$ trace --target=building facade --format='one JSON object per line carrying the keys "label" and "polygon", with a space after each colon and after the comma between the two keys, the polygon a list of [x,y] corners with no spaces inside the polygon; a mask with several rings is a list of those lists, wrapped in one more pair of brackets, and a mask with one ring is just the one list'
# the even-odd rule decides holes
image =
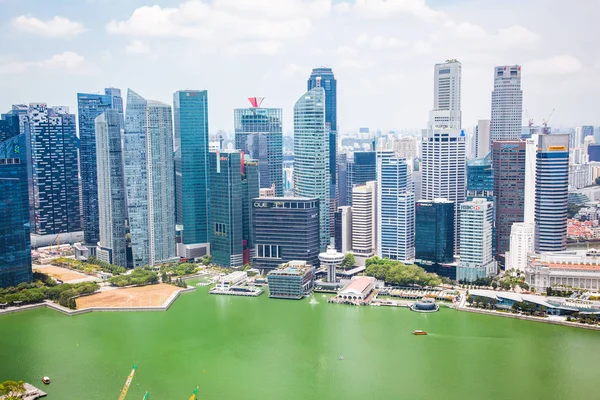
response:
{"label": "building facade", "polygon": [[436,64],[434,68],[434,105],[430,115],[430,124],[435,129],[439,128],[450,129],[454,131],[460,132],[461,128],[461,90],[462,66],[460,62],[456,60],[448,60],[443,63]]}
{"label": "building facade", "polygon": [[475,129],[475,157],[480,158],[484,157],[490,153],[490,130],[491,120],[487,119],[488,120],[478,120],[478,123]]}
{"label": "building facade", "polygon": [[600,252],[594,249],[585,250],[550,252],[545,252],[530,258],[528,265],[525,272],[525,279],[528,284],[538,292],[543,292],[549,287],[568,287],[596,291],[600,290]]}
{"label": "building facade", "polygon": [[97,173],[96,140],[96,117],[111,109],[117,110],[120,119],[119,132],[123,125],[123,103],[120,90],[113,88],[106,88],[104,94],[77,93],[78,109],[78,120],[80,147],[79,155],[81,182],[84,240],[87,245],[95,247],[99,239],[99,214]]}
{"label": "building facade", "polygon": [[330,241],[330,179],[329,158],[330,144],[325,115],[325,91],[323,87],[316,86],[301,97],[296,103],[294,109],[294,191],[296,196],[319,199],[320,208],[319,212],[320,222],[320,250],[325,251]]}
{"label": "building facade", "polygon": [[263,197],[253,199],[253,221],[255,250],[253,261],[253,267],[260,270],[272,270],[282,263],[297,260],[305,261],[311,265],[318,265],[318,255],[320,250],[319,233],[319,204],[318,199],[302,198]]}
{"label": "building facade", "polygon": [[511,229],[512,224],[524,222],[525,185],[526,175],[526,142],[521,140],[513,141],[493,141],[492,146],[492,161],[494,172],[494,195],[496,199],[496,254],[502,255],[509,250]]}
{"label": "building facade", "polygon": [[514,223],[511,228],[510,245],[510,249],[506,263],[505,270],[513,269],[524,272],[527,266],[528,255],[534,251],[534,225],[530,223]]}
{"label": "building facade", "polygon": [[153,265],[173,259],[176,255],[175,242],[175,215],[172,116],[170,105],[145,99],[129,88],[127,98],[127,107],[125,117],[124,154],[125,187],[134,267],[141,267],[145,265]]}
{"label": "building facade", "polygon": [[249,98],[254,107],[234,110],[235,132],[235,142],[236,148],[258,162],[259,172],[260,188],[275,188],[275,196],[283,196],[283,172],[282,168],[283,148],[282,123],[282,110],[275,108],[261,108],[257,98]]}
{"label": "building facade", "polygon": [[180,257],[191,258],[205,256],[209,250],[209,188],[210,184],[209,165],[208,99],[208,91],[192,90],[176,91],[173,96],[174,115],[175,151],[174,162],[175,176],[176,222],[181,230],[181,243],[177,243],[177,253]]}
{"label": "building facade", "polygon": [[482,198],[477,198],[460,205],[460,221],[461,225],[460,230],[461,239],[460,244],[460,261],[456,272],[458,281],[472,282],[479,278],[490,277],[496,275],[496,263],[493,258],[492,247],[493,203]]}
{"label": "building facade", "polygon": [[408,169],[405,159],[396,158],[393,151],[378,151],[377,168],[377,255],[382,258],[409,262],[415,259],[415,245],[414,241],[415,225],[415,197],[409,184]]}
{"label": "building facade", "polygon": [[352,211],[352,250],[356,257],[361,257],[365,259],[373,256],[377,248],[377,181],[371,181],[363,185],[355,186],[352,191],[353,202]]}
{"label": "building facade", "polygon": [[569,139],[568,135],[555,134],[551,135],[540,135],[538,139],[538,147],[536,163],[535,210],[535,252],[556,251],[562,251],[566,249],[568,190]]}
{"label": "building facade", "polygon": [[123,155],[121,137],[122,114],[116,109],[109,109],[95,118],[95,139],[96,143],[95,150],[97,160],[96,164],[98,169],[97,177],[98,213],[99,237],[97,251],[97,258],[108,263],[127,267],[126,226],[126,201],[125,197]]}
{"label": "building facade", "polygon": [[495,66],[494,73],[494,88],[492,93],[491,112],[490,135],[491,141],[508,140],[520,140],[522,131],[523,93],[521,89],[521,66],[517,65]]}
{"label": "building facade", "polygon": [[338,251],[345,254],[352,251],[352,207],[348,206],[343,206],[338,208],[338,210],[335,214],[335,222],[336,226],[335,233],[335,244],[334,248]]}
{"label": "building facade", "polygon": [[280,265],[279,268],[270,271],[267,276],[269,288],[269,298],[297,299],[298,300],[311,293],[314,288],[314,268],[309,264],[304,261],[295,260]]}
{"label": "building facade", "polygon": [[445,199],[436,199],[432,200],[423,200],[416,202],[416,215],[415,258],[436,263],[452,263],[454,259],[453,249],[454,245],[454,214],[455,208],[453,202]]}

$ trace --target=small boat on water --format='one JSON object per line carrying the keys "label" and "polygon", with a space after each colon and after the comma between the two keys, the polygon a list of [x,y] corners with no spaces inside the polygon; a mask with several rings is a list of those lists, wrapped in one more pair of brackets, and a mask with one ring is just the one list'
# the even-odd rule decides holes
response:
{"label": "small boat on water", "polygon": [[42,379],[42,382],[45,384],[50,384],[50,378],[46,376],[45,375]]}
{"label": "small boat on water", "polygon": [[339,356],[338,360],[343,360],[343,357],[341,356]]}
{"label": "small boat on water", "polygon": [[427,335],[427,332],[420,330],[415,330],[413,333],[413,335]]}

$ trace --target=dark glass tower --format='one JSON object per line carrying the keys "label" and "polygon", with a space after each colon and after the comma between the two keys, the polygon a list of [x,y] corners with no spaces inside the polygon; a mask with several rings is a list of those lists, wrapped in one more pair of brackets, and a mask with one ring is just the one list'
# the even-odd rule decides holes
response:
{"label": "dark glass tower", "polygon": [[104,95],[100,94],[77,93],[78,105],[78,119],[80,146],[80,152],[79,156],[81,181],[84,240],[87,245],[95,246],[99,240],[99,218],[98,189],[95,122],[96,117],[111,109],[116,109],[120,116],[120,127],[123,128],[123,104],[120,89],[107,88]]}
{"label": "dark glass tower", "polygon": [[276,196],[283,196],[283,172],[282,167],[283,147],[282,124],[282,110],[274,108],[261,108],[259,102],[260,98],[250,98],[252,108],[234,109],[235,133],[235,141],[236,149],[242,151],[251,158],[258,161],[260,188],[270,188],[274,186]]}
{"label": "dark glass tower", "polygon": [[[27,145],[26,136],[20,133],[18,129],[4,130],[4,140],[0,140],[0,191],[2,195],[0,199],[0,287],[15,286],[22,282],[28,282],[32,280],[30,234],[30,226],[28,180],[26,149]],[[0,130],[8,124],[13,124],[12,116],[6,115],[0,121]]]}
{"label": "dark glass tower", "polygon": [[[209,231],[208,227],[209,211],[208,195],[209,183],[209,144],[208,121],[208,96],[207,91],[188,90],[175,92],[174,97],[175,159],[176,223],[183,226],[182,241],[183,245],[205,244],[209,243]],[[180,256],[185,255],[178,251]]]}
{"label": "dark glass tower", "polygon": [[253,199],[254,237],[256,251],[253,261],[253,267],[262,270],[274,270],[278,265],[294,260],[302,260],[314,266],[319,265],[319,204],[318,199],[295,197],[291,198],[268,197]]}
{"label": "dark glass tower", "polygon": [[243,153],[237,151],[211,152],[209,157],[210,171],[210,241],[212,260],[217,265],[228,267],[239,267],[250,261],[254,254],[252,231],[251,199],[259,196],[258,177],[258,170],[255,162],[244,162]]}
{"label": "dark glass tower", "polygon": [[[360,151],[353,154],[354,160],[348,160],[346,154],[341,154],[338,164],[338,190],[339,206],[352,205],[352,188],[357,185],[363,185],[370,181],[376,181],[376,151]],[[342,201],[346,201],[345,205]]]}
{"label": "dark glass tower", "polygon": [[449,263],[453,262],[454,231],[454,203],[444,199],[438,199],[434,200],[421,200],[416,203],[416,238],[415,242],[416,250],[416,258],[422,260],[437,263]]}

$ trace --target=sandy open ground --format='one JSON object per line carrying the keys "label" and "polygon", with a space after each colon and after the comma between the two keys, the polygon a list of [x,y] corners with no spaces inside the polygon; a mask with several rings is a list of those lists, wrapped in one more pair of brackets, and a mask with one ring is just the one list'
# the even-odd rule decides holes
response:
{"label": "sandy open ground", "polygon": [[73,270],[51,265],[44,265],[42,266],[35,266],[33,271],[38,271],[51,276],[64,282],[67,282],[91,277],[87,275]]}
{"label": "sandy open ground", "polygon": [[181,290],[178,287],[166,284],[156,284],[141,287],[121,288],[106,291],[88,296],[77,298],[77,308],[98,307],[133,307],[160,306],[175,292]]}

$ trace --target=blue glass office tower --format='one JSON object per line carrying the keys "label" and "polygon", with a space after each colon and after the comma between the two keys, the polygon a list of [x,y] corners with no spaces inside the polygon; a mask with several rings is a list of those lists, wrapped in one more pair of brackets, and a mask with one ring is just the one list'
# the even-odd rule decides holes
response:
{"label": "blue glass office tower", "polygon": [[[484,157],[470,160],[467,160],[466,166],[467,176],[467,201],[471,201],[476,198],[483,198],[496,204],[496,198],[494,195],[494,170],[492,164],[491,152]],[[494,222],[492,240],[492,250],[495,255],[496,253],[496,243],[497,239],[495,222],[496,220],[496,207],[493,208],[494,216]]]}
{"label": "blue glass office tower", "polygon": [[261,108],[257,98],[250,98],[253,108],[234,109],[235,135],[235,147],[254,160],[258,161],[260,188],[268,188],[275,187],[275,196],[283,196],[283,163],[282,109],[273,108]]}
{"label": "blue glass office tower", "polygon": [[208,91],[190,90],[174,92],[175,159],[176,223],[182,226],[181,242],[178,246],[178,255],[187,258],[200,257],[206,255],[208,251],[209,235],[209,143],[208,120]]}
{"label": "blue glass office tower", "polygon": [[550,251],[562,251],[566,249],[568,192],[569,153],[569,135],[553,134],[551,135],[540,135],[538,139],[538,150],[536,156],[535,217],[535,252]]}
{"label": "blue glass office tower", "polygon": [[363,185],[370,181],[376,181],[376,151],[361,151],[353,153],[353,160],[349,160],[347,154],[341,154],[339,158],[338,167],[338,192],[339,206],[352,205],[352,187],[359,185]]}
{"label": "blue glass office tower", "polygon": [[176,255],[175,244],[175,217],[172,114],[170,105],[145,99],[129,88],[127,98],[127,107],[125,117],[124,152],[124,164],[126,195],[134,267],[141,267],[145,265],[153,265],[173,259]]}
{"label": "blue glass office tower", "polygon": [[330,142],[325,120],[325,91],[322,87],[318,86],[305,93],[296,103],[294,109],[294,187],[295,195],[300,197],[315,198],[319,199],[320,237],[320,251],[325,251],[330,242],[330,224],[331,220],[330,205],[329,147]]}
{"label": "blue glass office tower", "polygon": [[[348,159],[348,155],[344,153],[339,155],[337,163],[337,171],[338,175],[337,180],[338,207],[351,205],[352,197],[352,161]],[[337,230],[337,223],[336,225],[336,232]]]}
{"label": "blue glass office tower", "polygon": [[309,91],[316,87],[322,87],[325,92],[325,120],[329,134],[329,153],[330,199],[330,218],[331,224],[330,229],[330,233],[333,238],[334,234],[334,220],[333,215],[337,210],[336,182],[337,176],[337,170],[336,172],[337,163],[336,159],[337,153],[337,82],[331,68],[321,67],[313,69],[307,83],[307,90]]}
{"label": "blue glass office tower", "polygon": [[445,199],[436,199],[434,200],[421,200],[416,203],[416,233],[415,246],[416,258],[422,260],[437,263],[453,263],[454,231],[454,203]]}
{"label": "blue glass office tower", "polygon": [[119,112],[121,120],[120,126],[123,127],[123,105],[120,90],[113,88],[106,88],[104,94],[77,93],[78,107],[78,118],[80,146],[80,166],[83,218],[84,242],[89,245],[95,246],[99,239],[99,224],[97,171],[95,118],[110,109],[115,109]]}
{"label": "blue glass office tower", "polygon": [[22,282],[28,282],[32,280],[30,234],[29,196],[27,164],[27,142],[25,134],[20,134],[17,115],[2,115],[0,122],[0,132],[2,139],[0,143],[0,193],[4,194],[0,198],[0,287],[15,286]]}

